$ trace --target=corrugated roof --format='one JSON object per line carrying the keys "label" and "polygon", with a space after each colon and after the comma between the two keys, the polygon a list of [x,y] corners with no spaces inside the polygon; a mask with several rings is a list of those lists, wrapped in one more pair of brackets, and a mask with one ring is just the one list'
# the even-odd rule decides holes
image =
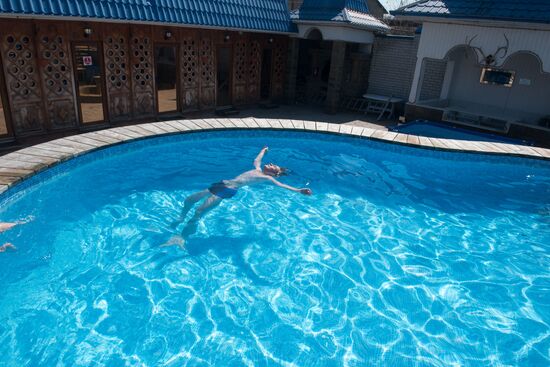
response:
{"label": "corrugated roof", "polygon": [[346,9],[366,14],[369,13],[368,7],[365,0],[304,0],[299,12],[301,20],[331,20],[341,15],[342,12]]}
{"label": "corrugated roof", "polygon": [[475,19],[484,19],[508,21],[540,23],[550,23],[550,0],[422,0],[391,12],[391,14],[399,16],[412,16]]}
{"label": "corrugated roof", "polygon": [[66,16],[119,20],[161,22],[256,30],[280,32],[289,32],[293,31],[286,0],[0,0],[0,13],[6,13],[12,15]]}
{"label": "corrugated roof", "polygon": [[293,13],[294,20],[315,21],[329,21],[345,23],[373,31],[379,31],[384,32],[389,31],[389,27],[383,22],[369,14],[369,12],[366,0],[305,0],[299,10]]}

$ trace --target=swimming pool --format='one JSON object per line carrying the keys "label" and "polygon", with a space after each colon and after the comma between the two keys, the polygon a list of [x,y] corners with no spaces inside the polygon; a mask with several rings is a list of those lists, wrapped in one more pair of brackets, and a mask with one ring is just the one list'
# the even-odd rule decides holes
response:
{"label": "swimming pool", "polygon": [[389,130],[406,134],[438,138],[488,142],[492,142],[522,145],[534,145],[530,142],[506,137],[493,134],[480,132],[463,128],[456,127],[446,124],[431,121],[419,120],[394,127]]}
{"label": "swimming pool", "polygon": [[[431,366],[548,365],[550,309],[550,166],[547,161],[432,151],[351,138],[300,132],[235,131],[201,133],[150,139],[95,152],[61,164],[22,183],[1,196],[0,218],[5,221],[34,215],[34,221],[1,234],[0,241],[12,241],[19,250],[0,254],[0,365],[195,366],[362,366],[366,365]],[[293,173],[280,181],[313,189],[314,196],[307,197],[270,186],[245,187],[206,216],[185,249],[160,247],[173,233],[169,226],[178,216],[183,200],[190,194],[251,168],[254,157],[265,144],[271,148],[264,160],[291,167]]]}

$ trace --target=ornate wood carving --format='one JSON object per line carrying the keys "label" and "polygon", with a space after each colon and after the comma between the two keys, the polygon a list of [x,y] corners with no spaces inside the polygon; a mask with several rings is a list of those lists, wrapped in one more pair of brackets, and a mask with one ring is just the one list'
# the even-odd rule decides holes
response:
{"label": "ornate wood carving", "polygon": [[260,85],[261,79],[260,75],[261,71],[261,67],[262,49],[259,40],[251,40],[248,52],[249,56],[248,61],[248,98],[251,103],[256,102],[260,99]]}
{"label": "ornate wood carving", "polygon": [[200,88],[200,108],[211,108],[215,107],[216,85],[216,80],[214,72],[215,70],[215,55],[213,43],[211,36],[207,35],[200,40],[200,48],[199,52],[200,62],[200,79],[201,83]]}
{"label": "ornate wood carving", "polygon": [[235,43],[234,47],[233,64],[233,77],[234,103],[238,105],[243,104],[247,102],[247,76],[248,72],[247,53],[247,39],[241,36]]}
{"label": "ornate wood carving", "polygon": [[283,97],[284,93],[285,70],[286,68],[286,50],[287,44],[286,40],[282,39],[276,39],[273,46],[273,58],[272,81],[272,99],[279,99]]}
{"label": "ornate wood carving", "polygon": [[34,44],[32,23],[20,22],[14,23],[2,23],[6,27],[1,36],[1,49],[3,60],[4,72],[12,115],[12,121],[16,134],[25,134],[43,131],[44,115],[42,105],[42,95],[40,85],[40,79],[36,62],[36,53]]}
{"label": "ornate wood carving", "polygon": [[104,47],[105,72],[108,103],[110,119],[112,121],[129,119],[131,115],[130,86],[129,58],[128,57],[129,50],[128,41],[128,31],[126,27],[122,27],[110,26],[108,31],[105,32],[103,45]]}
{"label": "ornate wood carving", "polygon": [[48,122],[48,127],[52,129],[61,129],[75,127],[77,124],[77,114],[75,104],[75,95],[73,73],[70,58],[69,42],[66,36],[67,34],[64,25],[51,22],[37,24],[37,39],[38,57],[40,68]]}
{"label": "ornate wood carving", "polygon": [[198,41],[194,33],[184,35],[181,44],[181,69],[182,93],[182,107],[183,111],[197,110],[199,106],[199,88],[200,82]]}
{"label": "ornate wood carving", "polygon": [[152,46],[151,33],[149,27],[132,27],[131,52],[132,77],[133,95],[133,105],[135,117],[144,118],[153,116],[156,110],[155,103],[154,70],[153,50]]}

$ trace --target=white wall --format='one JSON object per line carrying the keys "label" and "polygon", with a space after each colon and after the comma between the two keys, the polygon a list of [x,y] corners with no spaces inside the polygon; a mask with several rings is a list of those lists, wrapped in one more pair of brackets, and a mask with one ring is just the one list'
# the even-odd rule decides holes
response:
{"label": "white wall", "polygon": [[[509,39],[508,55],[503,57],[502,51],[494,64],[501,67],[507,56],[520,51],[530,51],[536,54],[541,58],[544,71],[550,72],[550,30],[520,29],[493,27],[487,27],[461,24],[429,23],[424,23],[419,48],[418,55],[423,57],[443,59],[452,48],[457,46],[466,44],[466,42],[476,36],[471,45],[483,49],[485,55],[494,54],[499,47],[507,45],[504,35]],[[478,58],[481,64],[482,58],[480,54]]]}
{"label": "white wall", "polygon": [[[426,58],[435,59],[444,59],[453,48],[466,44],[470,40],[475,37],[471,45],[482,49],[486,56],[495,53],[499,47],[506,45],[505,34],[509,41],[507,56],[500,52],[494,65],[501,66],[509,56],[517,52],[528,51],[538,55],[542,63],[542,70],[550,74],[550,29],[528,29],[512,28],[466,24],[438,23],[424,22],[417,57],[421,61]],[[415,103],[418,94],[423,62],[418,62],[417,62],[412,86],[409,101]],[[481,54],[477,52],[477,58],[479,65],[483,62]]]}
{"label": "white wall", "polygon": [[[491,107],[503,114],[509,113],[517,115],[520,111],[526,122],[535,118],[550,115],[550,73],[542,73],[540,62],[536,56],[528,53],[517,53],[509,57],[501,68],[515,72],[515,77],[512,87],[507,87],[480,83],[480,79],[482,68],[477,62],[474,51],[465,47],[456,49],[448,55],[449,62],[453,62],[453,72],[449,87],[447,98],[453,103],[479,106],[483,105]],[[429,73],[430,69],[426,69],[424,73]]]}

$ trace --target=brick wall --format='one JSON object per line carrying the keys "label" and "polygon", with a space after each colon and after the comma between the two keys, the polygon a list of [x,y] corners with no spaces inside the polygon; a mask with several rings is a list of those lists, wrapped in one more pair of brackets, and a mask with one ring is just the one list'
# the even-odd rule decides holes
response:
{"label": "brick wall", "polygon": [[419,37],[399,37],[386,36],[382,37],[376,37],[374,45],[369,77],[368,89],[368,93],[391,96],[408,99],[414,75],[416,63]]}
{"label": "brick wall", "polygon": [[424,101],[428,100],[439,99],[441,94],[446,68],[446,61],[442,60],[428,59],[424,59],[424,69],[423,78],[421,82],[421,88],[420,95],[418,101]]}

